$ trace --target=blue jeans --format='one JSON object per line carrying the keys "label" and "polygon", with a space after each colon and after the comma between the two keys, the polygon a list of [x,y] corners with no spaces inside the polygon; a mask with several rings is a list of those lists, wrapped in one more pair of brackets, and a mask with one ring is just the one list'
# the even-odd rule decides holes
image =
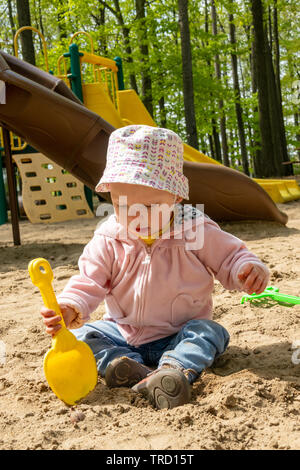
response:
{"label": "blue jeans", "polygon": [[136,347],[127,343],[119,331],[115,322],[99,320],[92,323],[88,323],[78,329],[71,330],[78,340],[86,342],[92,350],[97,362],[97,366],[99,373],[103,376],[108,365],[112,360],[118,357],[126,356],[148,366],[160,367],[166,363],[185,372],[190,383],[194,382],[204,369],[212,365],[216,357],[222,354],[228,346],[229,340],[229,335],[226,329],[217,323],[211,320],[192,320],[186,323],[178,333]]}

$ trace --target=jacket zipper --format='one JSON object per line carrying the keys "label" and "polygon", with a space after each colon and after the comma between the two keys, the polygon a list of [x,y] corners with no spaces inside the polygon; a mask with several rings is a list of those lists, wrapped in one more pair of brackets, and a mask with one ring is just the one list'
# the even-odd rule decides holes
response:
{"label": "jacket zipper", "polygon": [[[146,256],[142,262],[142,264],[146,266],[143,272],[142,278],[140,286],[141,286],[140,293],[140,299],[139,308],[137,313],[137,317],[140,324],[141,322],[142,314],[145,295],[146,281],[148,273],[151,260],[152,254],[155,248],[156,247],[153,247],[153,251],[151,246],[144,246],[144,242],[141,241],[146,252]],[[134,339],[136,341],[142,334],[144,329],[145,328],[141,326],[138,333],[137,334]]]}
{"label": "jacket zipper", "polygon": [[142,263],[145,267],[143,271],[143,273],[140,286],[141,286],[140,291],[140,301],[139,308],[137,316],[139,321],[140,322],[142,315],[143,303],[144,297],[144,293],[146,281],[149,269],[151,258],[151,247],[145,246],[146,251],[146,255]]}

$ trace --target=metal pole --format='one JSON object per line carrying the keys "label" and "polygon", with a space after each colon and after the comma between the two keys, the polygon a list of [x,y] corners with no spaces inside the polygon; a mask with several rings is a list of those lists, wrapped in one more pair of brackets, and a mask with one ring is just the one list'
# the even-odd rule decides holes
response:
{"label": "metal pole", "polygon": [[5,154],[5,164],[6,168],[8,185],[9,197],[10,208],[11,214],[11,220],[13,232],[13,237],[14,245],[21,245],[20,236],[19,226],[18,211],[18,206],[16,190],[16,185],[13,165],[11,149],[10,138],[9,131],[3,127],[3,139]]}
{"label": "metal pole", "polygon": [[7,215],[6,198],[4,181],[3,177],[2,160],[2,148],[0,148],[0,225],[7,223],[8,219]]}
{"label": "metal pole", "polygon": [[[83,103],[82,79],[81,78],[81,68],[80,57],[83,56],[83,53],[79,52],[78,44],[74,43],[69,46],[69,53],[65,53],[64,57],[70,57],[71,72],[68,76],[71,82],[71,87],[73,92],[81,101]],[[91,210],[93,211],[93,194],[91,189],[84,185],[84,190],[87,201]]]}
{"label": "metal pole", "polygon": [[118,56],[114,58],[114,62],[115,61],[118,68],[117,76],[118,80],[118,88],[119,90],[123,90],[125,89],[124,82],[123,69],[122,65],[122,61],[121,57]]}
{"label": "metal pole", "polygon": [[67,75],[71,82],[71,87],[74,94],[83,102],[82,84],[81,77],[81,71],[80,58],[83,54],[79,52],[78,46],[75,42],[69,46],[69,53],[64,53],[64,57],[70,57],[71,73]]}

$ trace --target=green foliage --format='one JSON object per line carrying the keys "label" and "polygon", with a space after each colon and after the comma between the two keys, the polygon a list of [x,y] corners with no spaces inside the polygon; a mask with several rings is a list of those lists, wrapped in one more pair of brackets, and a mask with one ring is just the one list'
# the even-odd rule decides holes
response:
{"label": "green foliage", "polygon": [[[164,98],[167,126],[176,131],[185,139],[185,128],[183,99],[181,55],[177,0],[149,0],[145,3],[146,25],[136,19],[136,0],[30,0],[32,25],[45,35],[50,68],[57,75],[57,60],[68,48],[71,36],[77,31],[86,31],[92,36],[96,53],[110,57],[121,56],[123,60],[125,87],[130,88],[130,79],[135,76],[139,93],[142,89],[142,75],[145,70],[151,75],[154,120],[160,125],[160,100]],[[231,164],[238,168],[240,155],[235,108],[231,63],[231,54],[235,53],[238,59],[239,75],[244,122],[249,155],[253,156],[256,149],[253,139],[254,132],[258,130],[257,97],[252,91],[250,62],[251,46],[251,11],[248,0],[215,0],[218,20],[218,33],[215,37],[212,32],[210,1],[189,0],[189,11],[196,117],[199,139],[209,149],[208,136],[212,134],[212,119],[219,125],[222,112],[226,114],[226,126]],[[293,155],[299,130],[294,122],[294,114],[300,111],[293,101],[293,83],[300,78],[299,5],[297,0],[277,0],[281,60],[280,64],[283,105],[289,150]],[[8,0],[0,0],[0,47],[9,53],[13,53],[12,21],[18,30],[15,0],[11,0],[12,15],[9,19]],[[37,66],[44,67],[45,61],[42,45],[38,36],[34,35]],[[236,28],[236,46],[231,45],[229,39],[229,14],[231,10]],[[90,42],[83,34],[75,39],[82,49],[90,51]],[[218,55],[222,76],[220,81],[216,76],[214,64]],[[148,45],[148,57],[143,56],[140,45]],[[274,0],[265,0],[265,5],[273,8]],[[223,111],[219,107],[219,100],[223,100]],[[128,33],[127,43],[125,37],[125,29]],[[145,26],[146,35],[142,32]],[[121,14],[117,9],[118,4]]]}

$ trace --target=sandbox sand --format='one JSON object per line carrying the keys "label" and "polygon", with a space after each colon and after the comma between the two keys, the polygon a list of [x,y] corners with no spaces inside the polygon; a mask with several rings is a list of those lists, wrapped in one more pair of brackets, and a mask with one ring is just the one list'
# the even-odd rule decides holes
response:
{"label": "sandbox sand", "polygon": [[[170,410],[154,410],[145,400],[126,388],[108,389],[101,377],[93,392],[75,407],[68,407],[53,394],[44,378],[42,366],[43,356],[50,346],[52,340],[45,332],[39,312],[41,301],[40,293],[31,283],[27,270],[28,261],[37,257],[46,257],[53,267],[55,279],[54,286],[56,293],[60,292],[70,276],[77,272],[77,260],[84,246],[91,237],[98,220],[92,219],[45,225],[33,225],[24,220],[20,224],[22,247],[13,247],[11,225],[0,226],[0,301],[1,307],[0,340],[6,345],[6,361],[0,359],[0,449],[7,449],[178,449],[300,449],[300,366],[297,362],[297,352],[292,349],[293,342],[300,341],[299,315],[300,305],[289,307],[278,305],[266,307],[240,303],[242,293],[227,291],[216,281],[214,300],[215,320],[223,324],[231,333],[231,343],[226,353],[193,384],[192,403]],[[290,216],[286,227],[273,223],[261,222],[231,223],[221,224],[223,229],[245,240],[248,247],[266,262],[272,274],[271,284],[279,287],[281,292],[300,296],[300,200],[279,206]],[[102,303],[92,317],[93,321],[102,317],[104,307]]]}

